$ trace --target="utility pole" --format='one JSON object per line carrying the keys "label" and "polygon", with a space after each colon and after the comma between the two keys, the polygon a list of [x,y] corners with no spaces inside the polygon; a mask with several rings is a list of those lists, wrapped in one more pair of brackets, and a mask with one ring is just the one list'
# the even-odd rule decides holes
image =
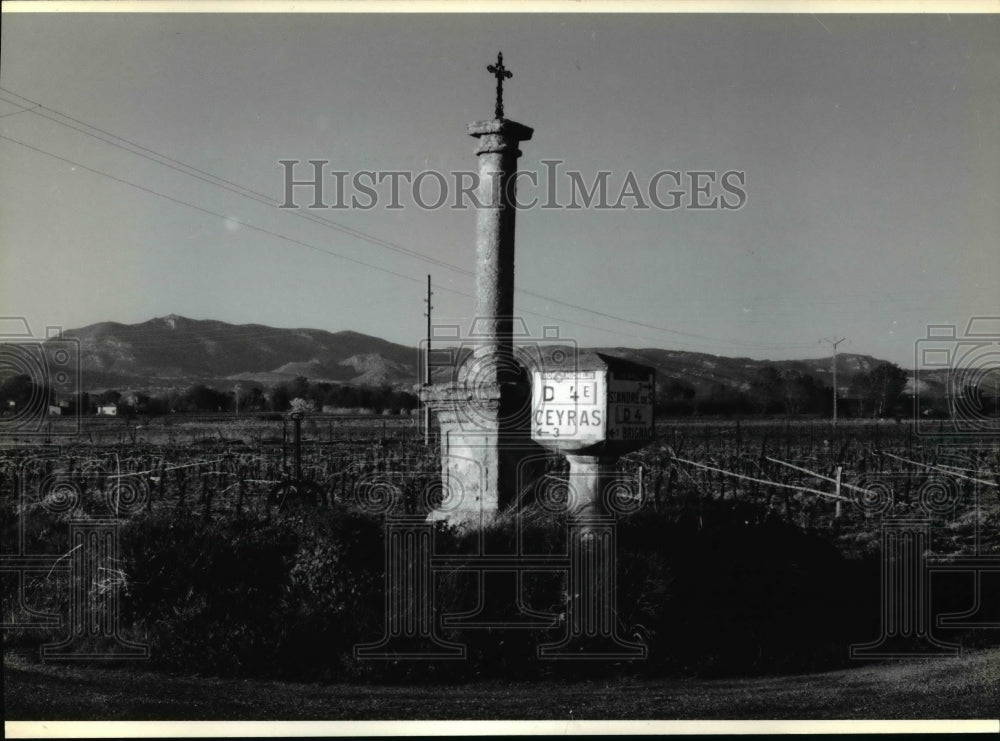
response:
{"label": "utility pole", "polygon": [[241,389],[241,385],[236,383],[234,390],[235,412],[235,416],[239,416],[239,401]]}
{"label": "utility pole", "polygon": [[[432,333],[432,320],[431,315],[433,307],[431,301],[432,294],[431,285],[431,275],[427,274],[427,294],[425,300],[427,307],[425,314],[427,320],[426,331],[426,341],[424,355],[424,386],[429,386],[432,384],[431,375],[431,365],[430,360]],[[430,409],[425,403],[422,410],[423,418],[424,441],[425,445],[429,445],[430,441]]]}
{"label": "utility pole", "polygon": [[837,346],[848,339],[844,337],[829,337],[824,338],[819,341],[821,343],[825,342],[831,345],[833,351],[832,360],[833,396],[833,406],[832,417],[833,425],[837,424],[837,398],[838,394],[837,377]]}
{"label": "utility pole", "polygon": [[994,416],[998,416],[998,406],[1000,406],[1000,372],[994,369],[993,374],[993,390],[994,412]]}

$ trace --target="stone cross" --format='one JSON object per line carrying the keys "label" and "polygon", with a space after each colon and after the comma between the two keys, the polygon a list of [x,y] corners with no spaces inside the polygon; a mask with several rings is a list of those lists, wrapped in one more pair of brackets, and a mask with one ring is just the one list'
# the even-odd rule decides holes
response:
{"label": "stone cross", "polygon": [[512,78],[512,73],[505,68],[503,64],[503,56],[501,51],[498,56],[496,65],[488,65],[487,70],[495,76],[497,81],[496,94],[495,119],[503,120],[503,80]]}
{"label": "stone cross", "polygon": [[[512,76],[498,54],[497,64],[487,67],[497,77],[497,118],[469,123],[468,133],[477,139],[478,179],[476,217],[476,306],[468,337],[472,352],[449,382],[421,388],[421,397],[439,421],[443,479],[447,501],[431,516],[456,522],[484,524],[518,500],[519,492],[534,480],[534,469],[545,456],[545,450],[531,439],[528,415],[531,391],[528,370],[514,355],[515,324],[514,299],[516,197],[515,192],[519,144],[532,138],[533,129],[502,117],[502,81]],[[528,333],[518,319],[518,337]]]}

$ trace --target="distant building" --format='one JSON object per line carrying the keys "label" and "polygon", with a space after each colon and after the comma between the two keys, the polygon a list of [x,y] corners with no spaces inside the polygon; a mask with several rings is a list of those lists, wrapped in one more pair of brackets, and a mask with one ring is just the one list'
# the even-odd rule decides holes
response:
{"label": "distant building", "polygon": [[369,407],[346,407],[327,405],[323,405],[321,409],[321,413],[327,415],[371,415],[375,414],[374,409]]}
{"label": "distant building", "polygon": [[117,405],[113,404],[108,405],[99,405],[97,408],[97,414],[105,416],[117,416],[118,412]]}

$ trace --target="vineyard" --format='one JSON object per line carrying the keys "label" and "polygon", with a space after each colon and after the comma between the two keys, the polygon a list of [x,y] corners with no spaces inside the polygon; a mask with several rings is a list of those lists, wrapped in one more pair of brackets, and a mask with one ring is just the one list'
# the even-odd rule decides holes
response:
{"label": "vineyard", "polygon": [[[467,632],[470,660],[421,667],[358,663],[351,650],[356,643],[376,640],[382,628],[383,520],[366,509],[365,487],[381,481],[397,512],[427,513],[440,466],[435,445],[425,446],[418,418],[305,418],[296,445],[294,426],[287,419],[208,417],[159,420],[90,420],[79,435],[12,441],[0,450],[5,553],[60,555],[69,551],[68,518],[115,516],[121,523],[121,564],[104,587],[121,590],[124,634],[151,645],[151,659],[162,666],[211,674],[387,680],[418,671],[450,681],[513,671],[519,676],[555,676],[566,669],[537,661],[533,648],[538,638],[524,631]],[[649,646],[649,661],[632,671],[687,673],[782,671],[843,665],[849,645],[877,634],[880,524],[887,517],[928,519],[935,558],[1000,556],[1000,447],[993,441],[916,436],[906,424],[756,420],[660,423],[654,443],[622,459],[620,473],[641,506],[619,520],[619,618],[622,628]],[[27,576],[22,603],[16,579],[4,579],[4,620],[16,622],[17,611],[65,613],[64,575],[49,572]],[[488,536],[503,539],[517,526],[543,550],[558,540],[554,519],[526,501],[528,516],[518,521],[503,516]],[[968,584],[960,575],[935,581],[936,609],[955,612],[969,608]],[[525,581],[525,599],[540,609],[559,612],[563,585],[542,575]],[[440,609],[460,611],[474,605],[476,585],[456,578],[444,581]],[[30,651],[59,632],[18,627],[7,632],[10,645]],[[946,635],[967,645],[990,644],[996,630],[952,630]],[[436,535],[440,547],[466,548],[471,535],[440,525]],[[553,456],[548,465],[549,478],[566,476],[565,462]]]}
{"label": "vineyard", "polygon": [[[1000,501],[1000,445],[987,439],[915,436],[909,424],[851,422],[834,427],[825,422],[754,420],[725,422],[660,422],[655,442],[621,460],[622,474],[641,493],[645,508],[676,517],[698,512],[708,502],[728,502],[752,513],[754,521],[776,516],[803,528],[828,528],[837,523],[862,529],[886,509],[885,497],[904,510],[930,501],[930,515],[947,519],[953,530],[979,497],[986,505]],[[229,414],[161,420],[91,420],[78,435],[25,437],[0,448],[0,466],[5,498],[14,494],[11,484],[19,474],[30,500],[40,501],[52,493],[37,489],[41,482],[71,484],[85,499],[89,486],[98,492],[117,491],[124,500],[142,498],[144,509],[181,510],[208,518],[265,510],[268,491],[292,478],[296,446],[289,419],[260,417],[235,420]],[[302,478],[314,483],[326,502],[352,503],[358,482],[379,474],[412,482],[400,489],[424,489],[439,470],[435,441],[425,446],[418,417],[314,417],[303,420],[299,451]],[[556,475],[565,471],[565,464],[554,456],[549,467]]]}

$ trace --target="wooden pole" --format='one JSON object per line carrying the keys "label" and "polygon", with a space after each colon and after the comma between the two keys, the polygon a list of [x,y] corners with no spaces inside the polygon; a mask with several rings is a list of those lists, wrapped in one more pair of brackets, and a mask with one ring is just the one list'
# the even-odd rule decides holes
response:
{"label": "wooden pole", "polygon": [[[835,477],[835,493],[839,498],[841,495],[841,486],[842,466],[838,465],[836,468]],[[838,498],[836,501],[835,518],[838,519],[842,516],[842,500]]]}

